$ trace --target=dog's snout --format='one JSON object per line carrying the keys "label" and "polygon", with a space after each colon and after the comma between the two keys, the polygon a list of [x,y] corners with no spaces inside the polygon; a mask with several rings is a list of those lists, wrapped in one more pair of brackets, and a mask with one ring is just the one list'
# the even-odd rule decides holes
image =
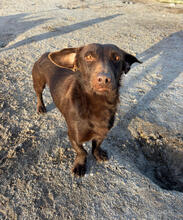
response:
{"label": "dog's snout", "polygon": [[97,78],[99,84],[107,85],[108,84],[111,82],[111,78],[110,74],[102,73],[100,73]]}

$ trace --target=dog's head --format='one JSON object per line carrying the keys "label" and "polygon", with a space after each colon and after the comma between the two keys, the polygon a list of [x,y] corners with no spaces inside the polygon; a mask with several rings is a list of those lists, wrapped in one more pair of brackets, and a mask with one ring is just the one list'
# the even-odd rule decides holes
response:
{"label": "dog's head", "polygon": [[126,74],[130,69],[131,65],[136,62],[141,63],[136,57],[127,53],[114,45],[108,44],[100,45],[102,44],[91,44],[78,48],[67,48],[57,52],[51,53],[49,56],[50,60],[57,65],[63,68],[68,68],[74,70],[72,71],[77,71],[78,76],[83,83],[84,86],[90,89],[99,94],[101,94],[112,91],[118,89],[120,83],[120,79],[122,74]]}

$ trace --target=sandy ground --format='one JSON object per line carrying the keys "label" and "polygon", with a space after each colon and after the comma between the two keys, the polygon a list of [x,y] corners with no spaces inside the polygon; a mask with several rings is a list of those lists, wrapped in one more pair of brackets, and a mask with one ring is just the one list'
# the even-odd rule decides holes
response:
{"label": "sandy ground", "polygon": [[[172,7],[168,4],[164,4],[148,1],[136,1],[104,0],[90,1],[30,0],[0,0],[0,7],[0,219],[19,219],[23,220],[46,219],[72,219],[76,220],[101,219],[183,219],[183,115],[183,5],[176,5]],[[44,52],[57,50],[67,47],[75,47],[94,42],[103,43],[112,43],[137,56],[144,63],[140,65],[135,65],[123,80],[123,86],[120,91],[120,103],[114,127],[102,145],[108,152],[110,156],[109,162],[102,164],[97,164],[91,155],[89,155],[87,173],[85,177],[81,179],[73,177],[70,172],[75,154],[72,150],[67,137],[67,129],[63,118],[53,104],[47,88],[44,93],[44,98],[48,112],[45,116],[36,114],[36,98],[32,87],[31,70],[34,63]],[[90,143],[86,143],[86,150],[91,153]]]}

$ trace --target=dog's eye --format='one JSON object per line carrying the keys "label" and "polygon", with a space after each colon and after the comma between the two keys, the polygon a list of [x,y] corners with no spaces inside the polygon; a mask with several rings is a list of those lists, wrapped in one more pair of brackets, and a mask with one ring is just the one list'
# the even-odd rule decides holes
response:
{"label": "dog's eye", "polygon": [[116,54],[113,54],[112,57],[112,61],[116,63],[118,63],[120,60],[120,56]]}
{"label": "dog's eye", "polygon": [[95,57],[94,57],[90,54],[86,56],[85,55],[85,60],[89,62],[95,61]]}
{"label": "dog's eye", "polygon": [[115,61],[119,61],[120,59],[120,57],[119,56],[115,56]]}

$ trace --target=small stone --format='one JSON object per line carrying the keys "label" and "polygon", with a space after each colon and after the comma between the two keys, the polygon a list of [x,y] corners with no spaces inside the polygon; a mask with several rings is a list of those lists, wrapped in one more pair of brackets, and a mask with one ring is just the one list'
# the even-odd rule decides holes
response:
{"label": "small stone", "polygon": [[171,7],[175,7],[175,3],[170,3],[169,6]]}

